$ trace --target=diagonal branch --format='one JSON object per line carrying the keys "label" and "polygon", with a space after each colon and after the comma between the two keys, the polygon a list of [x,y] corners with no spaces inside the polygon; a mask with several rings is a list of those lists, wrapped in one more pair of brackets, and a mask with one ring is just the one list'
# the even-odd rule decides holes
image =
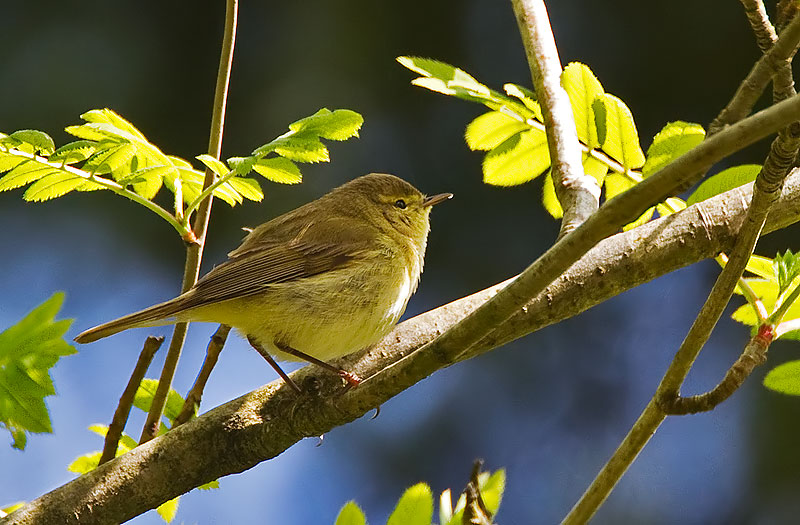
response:
{"label": "diagonal branch", "polygon": [[793,57],[800,44],[800,17],[796,17],[791,23],[786,26],[772,48],[758,60],[739,87],[731,100],[709,126],[708,133],[712,135],[718,132],[726,126],[739,121],[749,113],[769,82],[776,73],[787,66],[787,61]]}
{"label": "diagonal branch", "polygon": [[538,101],[541,105],[551,162],[553,179],[558,199],[564,211],[559,237],[571,232],[592,215],[599,208],[600,187],[594,177],[584,174],[581,151],[569,97],[561,85],[562,67],[550,25],[547,11],[543,0],[511,0],[526,53]]}
{"label": "diagonal branch", "polygon": [[[37,499],[7,519],[4,525],[43,523],[103,523],[124,521],[210,480],[247,469],[277,455],[302,438],[319,435],[363,415],[404,389],[402,375],[422,354],[414,352],[484,303],[502,288],[502,284],[458,300],[404,322],[371,351],[348,358],[341,364],[365,377],[400,360],[403,364],[392,367],[393,373],[376,375],[373,389],[358,388],[338,397],[341,387],[336,380],[307,366],[292,375],[300,385],[314,377],[322,384],[321,395],[297,397],[277,381],[216,408]],[[477,355],[526,334],[569,317],[626,290],[664,274],[730,249],[745,216],[751,188],[745,186],[603,241],[504,324],[471,348],[461,359]],[[770,214],[765,231],[780,229],[800,220],[800,173],[788,179],[783,195]],[[453,362],[437,363],[427,370],[427,375]]]}

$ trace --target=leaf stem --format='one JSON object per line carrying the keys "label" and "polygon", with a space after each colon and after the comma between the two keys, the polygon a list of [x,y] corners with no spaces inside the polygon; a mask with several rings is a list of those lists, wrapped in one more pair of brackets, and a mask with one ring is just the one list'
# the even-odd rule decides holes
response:
{"label": "leaf stem", "polygon": [[[219,159],[221,151],[226,102],[234,49],[237,22],[238,0],[226,0],[225,26],[217,78],[208,149],[208,154]],[[176,323],[173,334],[151,408],[140,438],[140,442],[145,442],[155,437],[161,417],[185,340],[188,323]],[[210,193],[198,206],[193,230],[198,242],[187,245],[186,257],[182,287],[182,293],[188,290],[197,282],[213,197]],[[214,183],[215,173],[207,167],[205,174],[204,190]]]}
{"label": "leaf stem", "polygon": [[171,214],[166,210],[155,203],[128,189],[117,182],[60,162],[53,162],[44,157],[12,148],[4,150],[8,154],[25,158],[71,174],[97,184],[146,208],[154,213],[164,220],[174,228],[184,240],[191,240],[194,236],[191,230],[181,223]]}
{"label": "leaf stem", "polygon": [[210,196],[211,196],[216,189],[224,184],[236,174],[234,170],[230,170],[228,173],[215,179],[213,183],[203,189],[203,190],[186,208],[184,221],[188,222],[192,213],[199,207],[202,202]]}

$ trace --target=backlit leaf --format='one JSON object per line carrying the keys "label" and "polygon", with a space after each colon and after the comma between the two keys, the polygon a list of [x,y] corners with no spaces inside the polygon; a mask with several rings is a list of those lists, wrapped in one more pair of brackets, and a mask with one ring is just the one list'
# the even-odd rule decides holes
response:
{"label": "backlit leaf", "polygon": [[605,121],[606,136],[601,145],[604,152],[628,169],[637,169],[645,163],[645,158],[639,144],[638,134],[629,108],[619,98],[606,93],[597,97],[592,105],[597,121]]}
{"label": "backlit leaf", "polygon": [[777,366],[768,372],[764,379],[764,386],[774,391],[789,395],[800,395],[800,360],[796,360],[787,362]]}
{"label": "backlit leaf", "polygon": [[596,148],[601,144],[598,139],[597,126],[595,120],[595,114],[592,105],[596,98],[604,93],[603,87],[587,65],[573,61],[565,67],[561,77],[561,83],[570,99],[578,137],[582,142],[591,148]]}
{"label": "backlit leaf", "polygon": [[761,169],[761,165],[750,164],[746,165],[735,166],[724,170],[708,178],[700,184],[687,200],[687,204],[690,205],[697,203],[733,189],[740,186],[754,181]]}
{"label": "backlit leaf", "polygon": [[546,135],[541,131],[533,129],[518,134],[511,137],[489,152],[485,157],[483,163],[484,182],[494,185],[503,186],[511,186],[524,183],[542,174],[550,165],[550,161]]}
{"label": "backlit leaf", "polygon": [[420,483],[407,489],[401,497],[392,513],[387,521],[387,525],[430,525],[433,515],[433,499],[431,490],[425,483]]}
{"label": "backlit leaf", "polygon": [[705,137],[705,132],[701,125],[680,121],[668,123],[654,138],[653,142],[648,149],[646,161],[642,169],[642,174],[646,177],[658,171],[702,142]]}
{"label": "backlit leaf", "polygon": [[467,125],[465,133],[465,137],[468,147],[472,150],[488,151],[496,147],[513,135],[522,131],[530,129],[530,126],[504,113],[496,111],[490,111],[479,116]]}
{"label": "backlit leaf", "polygon": [[300,171],[296,164],[286,158],[276,157],[258,160],[253,166],[253,170],[269,180],[284,184],[296,184],[302,182],[302,176]]}

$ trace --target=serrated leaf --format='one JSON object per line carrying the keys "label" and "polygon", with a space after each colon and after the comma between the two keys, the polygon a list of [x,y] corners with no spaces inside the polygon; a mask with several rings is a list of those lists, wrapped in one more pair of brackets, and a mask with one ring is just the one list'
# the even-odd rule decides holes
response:
{"label": "serrated leaf", "polygon": [[497,111],[490,111],[479,116],[469,123],[466,128],[465,135],[465,139],[469,148],[474,151],[487,151],[491,150],[499,145],[510,137],[522,131],[530,129],[530,126],[504,113]]}
{"label": "serrated leaf", "polygon": [[399,56],[396,60],[402,65],[423,76],[412,80],[412,84],[432,91],[483,104],[494,110],[498,110],[504,107],[508,111],[513,111],[519,114],[524,120],[533,116],[533,112],[523,104],[514,99],[501,94],[489,88],[461,69],[440,61],[417,57]]}
{"label": "serrated leaf", "polygon": [[62,196],[76,189],[85,184],[86,180],[82,177],[66,172],[59,171],[46,176],[37,181],[28,188],[23,196],[24,200],[39,202],[48,200]]}
{"label": "serrated leaf", "polygon": [[0,150],[0,173],[3,173],[12,169],[24,162],[28,162],[27,158],[7,153]]}
{"label": "serrated leaf", "polygon": [[567,65],[562,72],[561,81],[562,86],[568,94],[571,104],[577,132],[579,139],[591,149],[600,146],[595,115],[592,105],[596,98],[604,94],[603,87],[587,65],[576,62]]}
{"label": "serrated leaf", "polygon": [[354,501],[348,501],[341,509],[335,521],[335,525],[366,525],[366,518],[363,512]]}
{"label": "serrated leaf", "polygon": [[259,202],[263,199],[264,195],[263,191],[256,180],[248,178],[233,177],[228,180],[230,187],[246,199]]}
{"label": "serrated leaf", "polygon": [[407,489],[401,497],[394,510],[389,517],[386,525],[430,525],[433,515],[433,499],[430,487],[422,482]]}
{"label": "serrated leaf", "polygon": [[787,249],[783,255],[777,254],[773,262],[774,276],[778,284],[779,290],[779,295],[784,293],[792,284],[795,279],[800,275],[800,258]]}
{"label": "serrated leaf", "polygon": [[667,124],[654,138],[652,143],[647,152],[647,159],[642,169],[642,174],[646,177],[658,171],[702,142],[705,137],[705,130],[698,124],[680,121],[676,121]]}
{"label": "serrated leaf", "polygon": [[503,186],[509,186],[518,185],[533,179],[543,173],[550,165],[550,161],[547,140],[544,132],[534,129],[514,135],[489,152],[484,158],[483,167],[484,182],[494,185]]}
{"label": "serrated leaf", "polygon": [[41,153],[46,156],[50,155],[55,149],[55,145],[51,137],[47,134],[41,131],[28,129],[30,130],[21,130],[13,132],[8,136],[10,137],[32,146],[34,150]]}
{"label": "serrated leaf", "polygon": [[[90,158],[83,167],[83,169],[92,173],[101,174],[112,173],[127,163],[130,162],[136,152],[135,146],[129,143],[123,143],[97,153]],[[122,177],[114,177],[116,179]]]}
{"label": "serrated leaf", "polygon": [[326,108],[322,108],[314,114],[299,120],[289,125],[289,129],[297,133],[305,132],[331,140],[345,140],[354,136],[358,136],[358,131],[363,123],[363,119],[360,114],[350,110],[336,110],[332,112]]}
{"label": "serrated leaf", "polygon": [[597,121],[604,120],[606,132],[605,140],[601,144],[602,150],[627,169],[637,169],[644,164],[645,158],[639,144],[638,134],[630,111],[623,101],[612,95],[606,93],[597,97],[592,105]]}
{"label": "serrated leaf", "polygon": [[767,373],[764,379],[764,386],[774,391],[789,395],[800,395],[800,360],[795,360],[784,363],[774,368]]}
{"label": "serrated leaf", "polygon": [[551,171],[548,171],[544,178],[542,194],[542,202],[545,209],[552,216],[556,219],[559,219],[563,217],[563,210],[557,197]]}
{"label": "serrated leaf", "polygon": [[61,171],[46,164],[31,160],[20,164],[0,179],[0,191],[4,191],[14,189],[38,180],[48,175],[61,172]]}
{"label": "serrated leaf", "polygon": [[225,175],[230,171],[224,163],[208,154],[202,154],[195,157],[203,163],[207,167],[212,170],[215,174],[221,177]]}
{"label": "serrated leaf", "polygon": [[64,293],[57,293],[33,310],[21,320],[0,333],[0,424],[11,432],[52,432],[50,420],[43,398],[56,394],[49,371],[61,357],[75,353],[74,348],[63,340],[63,336],[73,320],[54,320],[63,302]]}
{"label": "serrated leaf", "polygon": [[219,487],[219,482],[218,480],[214,480],[207,483],[201,485],[197,487],[200,490],[209,490],[218,489]]}
{"label": "serrated leaf", "polygon": [[253,166],[253,170],[269,180],[279,183],[286,184],[296,184],[302,182],[302,175],[296,164],[286,158],[276,157],[266,159],[259,159]]}
{"label": "serrated leaf", "polygon": [[761,169],[761,165],[749,164],[728,168],[708,178],[700,184],[687,200],[687,205],[691,205],[697,203],[733,189],[740,186],[754,181]]}
{"label": "serrated leaf", "polygon": [[88,111],[81,115],[82,119],[90,123],[99,123],[108,124],[141,140],[146,141],[145,136],[131,123],[109,108],[95,109]]}
{"label": "serrated leaf", "polygon": [[83,161],[91,157],[97,151],[97,146],[95,142],[86,140],[78,140],[64,145],[58,148],[48,159],[52,162],[61,162],[65,164],[72,164]]}
{"label": "serrated leaf", "polygon": [[171,523],[174,519],[176,515],[178,509],[180,497],[176,497],[164,503],[157,507],[156,511],[166,523]]}
{"label": "serrated leaf", "polygon": [[[326,162],[330,161],[330,155],[326,146],[317,138],[313,136],[301,135],[294,135],[286,138],[274,147],[274,151],[278,154],[290,160],[309,163]],[[247,172],[239,174],[246,174]]]}
{"label": "serrated leaf", "polygon": [[655,211],[655,207],[650,207],[638,218],[633,222],[628,224],[623,227],[623,231],[628,231],[639,226],[648,222],[651,220]]}

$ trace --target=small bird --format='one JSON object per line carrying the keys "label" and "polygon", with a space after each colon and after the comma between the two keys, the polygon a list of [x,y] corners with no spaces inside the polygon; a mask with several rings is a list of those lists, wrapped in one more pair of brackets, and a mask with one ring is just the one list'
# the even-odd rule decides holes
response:
{"label": "small bird", "polygon": [[249,233],[238,248],[229,253],[229,259],[214,268],[186,292],[172,299],[87,330],[75,337],[77,343],[89,343],[127,329],[193,321],[221,323],[236,328],[293,389],[300,390],[278,366],[273,357],[284,360],[304,360],[336,372],[353,386],[360,381],[356,375],[329,365],[327,361],[369,347],[388,333],[400,318],[419,282],[426,248],[431,206],[452,198],[451,192],[427,197],[409,183],[393,175],[372,173],[352,180],[318,199],[258,226]]}

